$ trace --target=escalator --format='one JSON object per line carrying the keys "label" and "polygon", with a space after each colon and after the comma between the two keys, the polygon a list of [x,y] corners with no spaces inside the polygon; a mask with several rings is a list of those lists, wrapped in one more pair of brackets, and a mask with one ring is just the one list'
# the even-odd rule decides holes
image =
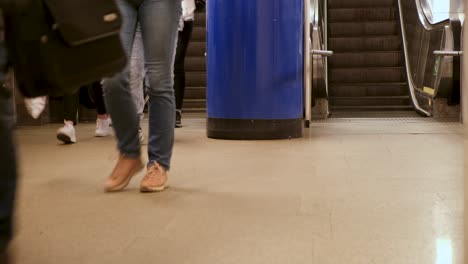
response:
{"label": "escalator", "polygon": [[[446,116],[459,117],[460,87],[461,24],[459,18],[451,17],[444,20],[433,20],[430,3],[426,0],[310,0],[310,8],[306,13],[310,20],[310,33],[306,24],[306,35],[310,36],[310,42],[311,60],[305,58],[306,71],[305,84],[306,124],[310,123],[312,116],[323,118],[351,113],[362,115],[377,113],[389,116],[405,113],[412,115],[417,114],[428,117]],[[313,98],[309,104],[308,94]]]}
{"label": "escalator", "polygon": [[383,111],[394,110],[403,111],[412,110],[411,100],[409,94],[405,74],[403,49],[398,14],[397,0],[329,0],[328,5],[328,37],[329,49],[333,50],[334,54],[329,60],[329,99],[331,111]]}

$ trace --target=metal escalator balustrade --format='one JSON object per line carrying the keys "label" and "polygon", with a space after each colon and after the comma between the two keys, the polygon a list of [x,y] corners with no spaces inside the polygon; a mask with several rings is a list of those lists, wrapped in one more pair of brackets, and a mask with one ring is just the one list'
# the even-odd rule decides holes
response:
{"label": "metal escalator balustrade", "polygon": [[447,53],[460,51],[461,45],[461,22],[457,19],[450,19],[434,22],[431,16],[430,4],[425,0],[416,0],[412,1],[398,0],[405,58],[409,89],[410,90],[415,108],[420,114],[428,116],[436,115],[438,110],[435,106],[437,100],[445,101],[446,105],[455,105],[459,104],[460,91],[460,58],[452,58],[453,54],[444,55]]}
{"label": "metal escalator balustrade", "polygon": [[327,25],[327,1],[323,0],[304,0],[305,11],[304,18],[304,45],[305,49],[304,56],[304,101],[305,111],[305,127],[310,127],[312,115],[318,115],[312,112],[312,107],[320,106],[319,115],[326,118],[329,114],[327,101],[319,98],[328,98],[328,57],[333,56],[333,50],[328,50]]}

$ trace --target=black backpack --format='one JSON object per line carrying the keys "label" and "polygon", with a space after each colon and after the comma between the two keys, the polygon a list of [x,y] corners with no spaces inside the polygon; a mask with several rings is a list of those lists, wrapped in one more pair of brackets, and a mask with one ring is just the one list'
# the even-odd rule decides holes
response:
{"label": "black backpack", "polygon": [[119,72],[126,66],[127,59],[121,44],[119,33],[121,25],[121,18],[118,8],[113,0],[16,0],[8,2],[4,10],[7,49],[9,58],[14,68],[18,86],[22,93],[27,97],[35,97],[44,95],[57,96],[73,93],[82,86]]}

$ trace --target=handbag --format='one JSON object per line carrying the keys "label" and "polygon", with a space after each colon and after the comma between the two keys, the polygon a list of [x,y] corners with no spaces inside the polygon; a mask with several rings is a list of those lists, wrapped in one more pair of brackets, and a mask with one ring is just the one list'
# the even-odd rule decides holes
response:
{"label": "handbag", "polygon": [[15,70],[18,87],[26,97],[35,97],[47,95],[56,96],[75,93],[82,86],[120,72],[126,65],[127,59],[121,43],[119,34],[122,21],[118,8],[114,0],[16,0],[8,2],[4,12],[5,19],[6,41],[9,57]]}

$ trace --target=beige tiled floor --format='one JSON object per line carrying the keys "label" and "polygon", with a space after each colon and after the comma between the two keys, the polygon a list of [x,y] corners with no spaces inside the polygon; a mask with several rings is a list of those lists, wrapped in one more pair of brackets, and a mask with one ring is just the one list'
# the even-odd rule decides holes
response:
{"label": "beige tiled floor", "polygon": [[400,122],[396,120],[315,123],[303,139],[279,141],[225,141],[206,139],[203,119],[190,118],[183,129],[177,130],[170,190],[159,194],[139,194],[137,178],[126,192],[115,194],[103,194],[102,185],[113,164],[115,149],[114,138],[92,138],[93,124],[80,125],[78,129],[79,143],[71,146],[60,145],[54,138],[55,126],[18,129],[22,175],[18,215],[18,234],[14,245],[18,264],[56,264],[155,263],[174,264],[275,263],[366,264],[409,263],[462,264],[463,247],[463,139],[461,126],[453,123],[425,123],[419,120]]}

